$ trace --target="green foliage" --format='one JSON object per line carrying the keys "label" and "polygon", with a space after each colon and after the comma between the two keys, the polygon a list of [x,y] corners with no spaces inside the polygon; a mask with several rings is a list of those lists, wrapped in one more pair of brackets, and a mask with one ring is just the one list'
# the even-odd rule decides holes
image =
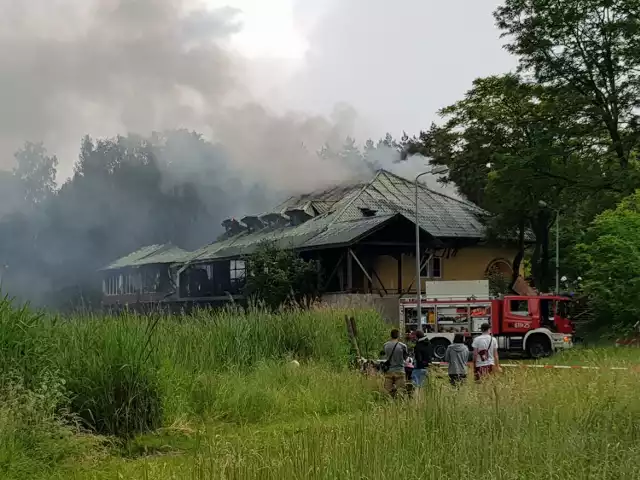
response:
{"label": "green foliage", "polygon": [[215,390],[217,382],[202,377],[224,372],[253,368],[262,363],[294,358],[303,361],[315,361],[343,370],[354,357],[345,329],[344,314],[355,315],[359,329],[359,344],[364,355],[376,356],[388,328],[376,313],[337,310],[293,309],[277,314],[261,310],[197,311],[193,317],[161,318],[124,314],[121,318],[75,317],[63,321],[32,314],[27,308],[15,310],[5,301],[0,303],[0,392],[18,383],[28,390],[36,391],[51,378],[60,380],[64,394],[55,401],[57,408],[68,409],[85,429],[100,433],[125,437],[157,428],[167,419],[177,421],[184,412],[213,412],[210,401],[202,394],[203,388]]}
{"label": "green foliage", "polygon": [[5,386],[4,382],[13,382],[16,375],[25,388],[31,389],[40,384],[41,375],[47,375],[55,368],[50,353],[50,342],[42,328],[43,320],[41,316],[33,313],[26,305],[16,310],[8,298],[0,298],[0,389]]}
{"label": "green foliage", "polygon": [[125,437],[157,428],[162,425],[162,397],[159,384],[157,358],[152,355],[151,335],[154,318],[142,319],[128,326],[126,317],[122,319],[105,319],[101,321],[74,322],[61,329],[54,329],[51,333],[55,342],[54,347],[57,351],[57,363],[65,378],[70,397],[70,409],[78,416],[85,428],[97,433]]}
{"label": "green foliage", "polygon": [[622,169],[626,169],[639,141],[637,103],[640,95],[640,10],[635,0],[561,0],[551,3],[546,0],[508,0],[495,13],[497,23],[508,40],[507,49],[516,55],[522,71],[533,73],[539,83],[556,87],[573,98],[573,103],[580,109],[594,136],[601,134],[608,138],[608,146]]}
{"label": "green foliage", "polygon": [[258,246],[257,250],[246,258],[247,278],[245,288],[246,294],[257,299],[270,309],[277,309],[286,304],[297,304],[313,302],[318,298],[320,286],[320,263],[314,260],[303,260],[295,251],[280,249],[274,243],[264,242]]}
{"label": "green foliage", "polygon": [[485,276],[489,283],[490,295],[495,297],[506,294],[512,293],[511,287],[512,283],[512,278],[505,276],[496,266],[487,272]]}
{"label": "green foliage", "polygon": [[[549,231],[555,217],[554,209],[561,209],[564,203],[575,203],[588,195],[582,184],[576,185],[576,178],[585,183],[601,174],[597,168],[592,168],[583,173],[582,147],[574,142],[571,107],[559,102],[555,90],[526,82],[514,74],[477,79],[464,99],[440,111],[446,122],[440,126],[433,126],[413,141],[410,149],[431,158],[434,164],[445,165],[449,168],[449,180],[453,181],[467,197],[492,214],[483,220],[494,237],[519,239],[520,262],[524,254],[526,229],[535,234],[534,271],[536,283],[544,289],[548,280],[549,246]],[[514,271],[519,271],[519,265],[514,265]]]}
{"label": "green foliage", "polygon": [[[127,314],[118,319],[88,316],[51,319],[5,308],[0,316],[0,337],[14,340],[0,344],[2,359],[15,368],[2,370],[0,392],[0,477],[9,479],[144,478],[342,478],[347,471],[371,478],[386,478],[394,474],[415,475],[417,465],[423,465],[422,477],[433,471],[455,478],[479,473],[490,479],[496,462],[529,478],[548,478],[547,461],[556,465],[556,478],[588,477],[596,472],[600,478],[638,477],[636,444],[638,405],[634,374],[622,371],[531,370],[505,371],[503,375],[481,385],[471,382],[456,392],[448,387],[447,379],[435,367],[423,397],[411,402],[386,402],[379,380],[346,369],[351,348],[345,330],[344,315],[355,315],[364,356],[375,356],[385,339],[388,327],[375,312],[322,309],[290,310],[279,315],[260,310],[197,311],[192,317],[152,318]],[[153,378],[162,403],[163,428],[121,441],[111,449],[103,439],[79,431],[74,425],[79,398],[101,415],[120,416],[138,400],[109,411],[104,404],[131,373],[117,371],[131,366],[145,378]],[[564,364],[620,366],[637,364],[637,355],[621,349],[574,351],[550,360]],[[478,446],[467,434],[469,429],[486,432],[483,454],[450,462],[451,445],[462,452]],[[36,358],[47,368],[30,387],[20,380]],[[146,398],[148,382],[125,382],[125,389]],[[415,442],[432,445],[429,452],[416,456]],[[612,446],[617,447],[595,465],[590,460]],[[37,345],[25,349],[26,356],[15,345]],[[291,357],[300,360],[299,368],[289,364]],[[136,431],[140,425],[131,420],[129,427]],[[141,410],[130,408],[129,415],[141,414]],[[490,452],[494,461],[484,462]]]}
{"label": "green foliage", "polygon": [[42,143],[38,143],[26,142],[23,148],[17,151],[15,155],[17,165],[14,169],[13,174],[20,182],[23,192],[23,198],[28,204],[32,206],[47,200],[50,196],[54,194],[56,187],[56,177],[58,161],[56,156],[49,156]]}
{"label": "green foliage", "polygon": [[640,190],[626,199],[615,209],[606,211],[597,217],[588,231],[583,242],[575,247],[582,271],[584,293],[588,295],[598,324],[594,327],[614,333],[620,330],[630,330],[640,318],[640,236]]}

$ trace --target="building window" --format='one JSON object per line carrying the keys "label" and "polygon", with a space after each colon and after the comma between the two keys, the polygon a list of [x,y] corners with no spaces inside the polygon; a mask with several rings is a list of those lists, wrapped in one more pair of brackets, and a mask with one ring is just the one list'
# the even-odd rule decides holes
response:
{"label": "building window", "polygon": [[137,272],[122,275],[123,283],[122,294],[127,295],[131,295],[135,294],[139,292],[141,288],[141,275]]}
{"label": "building window", "polygon": [[103,293],[107,296],[114,296],[119,294],[119,288],[121,275],[111,275],[106,278],[103,282]]}
{"label": "building window", "polygon": [[438,257],[432,257],[424,266],[421,272],[421,277],[431,278],[434,279],[438,279],[442,278],[442,258]]}
{"label": "building window", "polygon": [[160,280],[161,274],[159,269],[145,269],[141,275],[142,277],[142,284],[141,288],[143,293],[157,293],[160,289]]}
{"label": "building window", "polygon": [[246,266],[244,260],[230,260],[230,280],[232,286],[238,286],[243,284],[245,280],[246,274]]}
{"label": "building window", "polygon": [[115,274],[109,276],[103,280],[103,292],[105,296],[127,295],[137,294],[141,289],[141,275],[138,273],[133,273],[129,274]]}

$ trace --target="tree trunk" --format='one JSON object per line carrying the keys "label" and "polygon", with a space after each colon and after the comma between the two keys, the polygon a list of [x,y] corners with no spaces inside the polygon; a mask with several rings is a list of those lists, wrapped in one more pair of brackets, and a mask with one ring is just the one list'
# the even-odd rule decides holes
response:
{"label": "tree trunk", "polygon": [[607,128],[609,131],[612,142],[613,149],[619,161],[620,166],[623,170],[627,169],[628,165],[628,159],[625,153],[623,143],[617,126],[612,120],[609,122],[607,122]]}
{"label": "tree trunk", "polygon": [[550,228],[548,212],[540,211],[532,221],[532,228],[535,234],[536,240],[532,261],[532,273],[535,285],[539,292],[543,292],[548,290],[549,255],[549,232]]}
{"label": "tree trunk", "polygon": [[549,227],[545,226],[543,230],[543,241],[541,242],[541,246],[540,267],[539,271],[540,275],[540,279],[539,283],[541,287],[541,291],[545,292],[549,291],[549,262],[550,258],[549,251]]}
{"label": "tree trunk", "polygon": [[523,218],[519,224],[518,250],[512,262],[512,269],[511,287],[512,289],[519,276],[521,264],[524,257],[525,243],[525,223]]}

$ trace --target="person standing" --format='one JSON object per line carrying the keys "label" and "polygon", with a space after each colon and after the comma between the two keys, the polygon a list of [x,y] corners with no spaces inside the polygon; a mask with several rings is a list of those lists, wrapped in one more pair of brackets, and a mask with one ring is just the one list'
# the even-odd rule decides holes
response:
{"label": "person standing", "polygon": [[425,381],[428,376],[428,369],[433,355],[433,351],[431,343],[422,330],[416,330],[416,343],[414,349],[414,356],[415,358],[414,367],[411,378],[413,385],[418,388],[423,387]]}
{"label": "person standing", "polygon": [[472,344],[475,379],[479,380],[495,371],[500,371],[497,343],[496,339],[490,334],[490,324],[484,323],[481,327],[481,335],[475,338]]}
{"label": "person standing", "polygon": [[391,395],[395,397],[398,391],[406,392],[405,364],[405,360],[408,356],[408,350],[406,345],[399,341],[399,329],[392,329],[390,335],[392,339],[385,343],[383,349],[386,359],[384,363],[385,375],[385,380],[384,384],[385,388]]}
{"label": "person standing", "polygon": [[448,372],[451,385],[457,386],[465,382],[467,375],[467,365],[469,362],[469,349],[464,342],[464,335],[461,333],[456,333],[454,337],[453,343],[448,346],[445,355],[444,360],[448,365]]}

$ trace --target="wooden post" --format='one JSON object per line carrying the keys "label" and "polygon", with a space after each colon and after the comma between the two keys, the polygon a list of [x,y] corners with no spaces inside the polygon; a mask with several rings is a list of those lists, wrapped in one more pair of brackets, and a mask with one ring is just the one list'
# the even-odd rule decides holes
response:
{"label": "wooden post", "polygon": [[402,279],[403,275],[402,266],[403,254],[399,252],[397,260],[397,271],[398,279],[397,277],[398,288],[397,290],[399,295],[401,295],[403,291],[402,283]]}
{"label": "wooden post", "polygon": [[352,258],[351,251],[352,250],[348,249],[347,256],[347,291],[350,293],[354,292],[353,291],[353,263]]}

